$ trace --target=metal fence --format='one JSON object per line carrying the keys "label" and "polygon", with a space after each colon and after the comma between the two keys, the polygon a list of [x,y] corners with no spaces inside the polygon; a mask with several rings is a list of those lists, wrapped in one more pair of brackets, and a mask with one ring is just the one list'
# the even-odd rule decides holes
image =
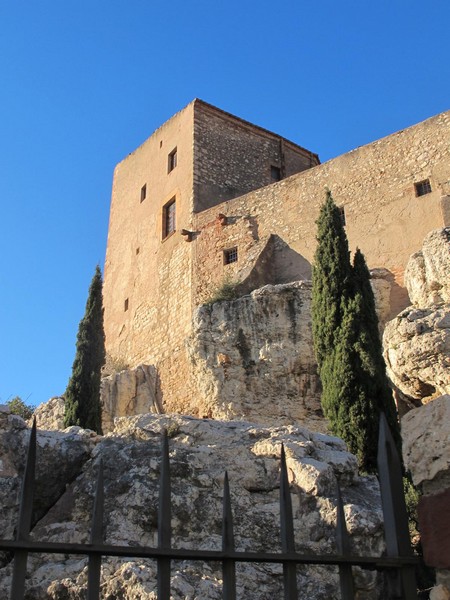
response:
{"label": "metal fence", "polygon": [[228,478],[226,472],[224,482],[222,530],[222,551],[174,549],[171,542],[171,493],[169,451],[167,434],[163,434],[158,513],[158,544],[156,548],[109,545],[104,543],[103,526],[104,501],[103,490],[103,467],[100,463],[96,489],[89,544],[59,543],[31,540],[29,534],[31,529],[36,456],[36,422],[32,427],[22,488],[18,521],[15,540],[0,540],[0,550],[14,552],[14,561],[10,600],[24,599],[27,559],[29,552],[88,555],[88,571],[87,600],[97,600],[100,596],[100,577],[102,556],[149,558],[157,560],[157,591],[159,600],[170,600],[171,562],[176,559],[222,563],[224,600],[236,600],[236,562],[267,563],[281,563],[283,567],[284,600],[299,600],[295,565],[336,565],[339,570],[341,596],[342,600],[351,600],[355,598],[352,565],[386,572],[388,599],[412,600],[417,598],[415,571],[416,559],[411,548],[403,489],[401,464],[384,415],[381,415],[379,439],[378,464],[385,532],[386,555],[381,557],[352,555],[339,486],[337,488],[337,511],[336,542],[338,554],[313,555],[296,553],[295,546],[291,498],[284,449],[281,450],[280,497],[280,519],[281,553],[235,551],[232,514]]}

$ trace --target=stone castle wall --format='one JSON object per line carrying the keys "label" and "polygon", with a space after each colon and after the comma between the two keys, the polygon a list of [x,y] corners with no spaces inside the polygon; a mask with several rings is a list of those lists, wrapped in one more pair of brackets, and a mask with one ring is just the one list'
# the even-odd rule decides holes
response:
{"label": "stone castle wall", "polygon": [[[114,175],[104,281],[105,331],[107,353],[132,367],[144,363],[158,366],[158,400],[163,404],[166,396],[180,396],[179,381],[188,378],[183,369],[184,348],[182,341],[190,332],[191,305],[190,301],[191,255],[189,244],[185,243],[178,230],[190,225],[193,183],[192,126],[192,103],[161,127],[142,146],[117,165]],[[173,198],[176,202],[176,232],[164,238],[163,229],[164,206]],[[168,173],[168,155],[177,147],[177,167]],[[141,188],[146,184],[146,197],[141,202]]]}
{"label": "stone castle wall", "polygon": [[[256,258],[272,237],[270,254],[262,267],[268,283],[280,283],[279,278],[295,279],[309,276],[315,248],[316,221],[327,187],[331,190],[336,203],[345,209],[346,229],[352,251],[358,246],[365,254],[370,268],[384,267],[389,270],[392,280],[391,314],[395,314],[409,303],[403,281],[403,272],[409,256],[420,248],[424,238],[429,231],[444,226],[449,217],[450,170],[450,113],[444,113],[419,124],[281,181],[199,213],[195,222],[197,235],[193,265],[193,306],[201,304],[225,278],[245,280],[254,265],[258,268]],[[417,197],[414,184],[429,178],[433,192]],[[238,248],[238,262],[224,265],[223,251],[232,247]]]}
{"label": "stone castle wall", "polygon": [[[210,206],[230,191],[223,177],[226,156],[216,148],[222,143],[232,153],[226,141],[227,130],[231,138],[241,135],[242,149],[252,127],[196,100],[159,129],[139,148],[117,166],[114,176],[104,287],[106,345],[108,353],[133,367],[142,364],[155,366],[157,401],[163,410],[196,414],[196,397],[199,393],[187,356],[186,341],[192,333],[192,316],[194,308],[203,302],[225,278],[241,280],[241,294],[268,283],[278,284],[309,277],[315,248],[316,218],[327,187],[331,189],[337,204],[345,208],[346,227],[352,249],[359,246],[366,255],[370,267],[385,267],[391,280],[391,312],[396,313],[408,303],[402,276],[409,255],[420,248],[427,232],[445,224],[450,217],[450,153],[450,115],[446,113],[325,163],[197,213],[195,207],[197,201]],[[253,133],[260,140],[249,146],[248,159],[259,143],[266,147],[260,177],[264,186],[270,174],[270,164],[281,158],[280,149],[284,144],[285,169],[294,168],[293,164],[301,156],[303,169],[317,156],[292,144],[292,156],[285,149],[290,144],[255,127]],[[172,198],[176,198],[176,232],[162,240],[163,206]],[[245,162],[237,187],[253,186],[256,169],[246,169]],[[417,198],[414,183],[429,178],[432,193]],[[238,248],[238,262],[224,265],[224,249]],[[169,174],[167,167],[168,154],[176,147],[178,156],[177,167]],[[210,165],[201,150],[203,145],[215,156]],[[219,182],[222,192],[213,198],[214,182]],[[140,194],[144,183],[148,186],[146,198],[141,202]],[[182,228],[191,231],[191,236],[181,235]]]}
{"label": "stone castle wall", "polygon": [[194,211],[199,212],[219,203],[242,195],[271,183],[271,166],[279,168],[281,177],[289,176],[309,168],[319,163],[318,156],[276,135],[230,115],[202,102],[196,102],[194,114]]}

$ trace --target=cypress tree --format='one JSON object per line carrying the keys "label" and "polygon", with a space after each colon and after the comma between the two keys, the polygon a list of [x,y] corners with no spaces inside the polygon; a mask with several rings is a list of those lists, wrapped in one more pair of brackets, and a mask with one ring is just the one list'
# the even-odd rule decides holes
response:
{"label": "cypress tree", "polygon": [[79,325],[77,336],[76,353],[72,369],[72,374],[65,393],[65,413],[64,422],[65,426],[77,425],[101,433],[101,418],[100,389],[101,369],[105,361],[105,344],[103,324],[102,289],[102,278],[99,266],[97,266],[89,290],[84,316]]}
{"label": "cypress tree", "polygon": [[334,203],[331,192],[327,191],[326,199],[317,221],[318,229],[317,239],[318,243],[315,256],[313,271],[312,307],[314,344],[317,361],[320,368],[325,357],[333,349],[338,328],[342,321],[343,312],[348,297],[351,278],[351,265],[349,255],[348,243],[342,223],[338,207]]}
{"label": "cypress tree", "polygon": [[332,431],[347,442],[350,451],[357,456],[361,468],[368,472],[376,470],[379,416],[381,410],[385,412],[395,439],[400,442],[399,428],[392,394],[387,381],[373,293],[370,284],[370,275],[363,256],[359,249],[355,254],[353,267],[350,262],[347,239],[338,210],[329,192],[318,220],[318,244],[313,271],[313,298],[312,309],[314,344],[323,388],[322,406]]}

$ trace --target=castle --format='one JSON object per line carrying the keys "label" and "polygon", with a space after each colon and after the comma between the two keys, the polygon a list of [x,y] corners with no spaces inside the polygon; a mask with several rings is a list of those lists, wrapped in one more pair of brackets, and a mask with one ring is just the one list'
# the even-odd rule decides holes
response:
{"label": "castle", "polygon": [[238,281],[241,294],[266,284],[285,283],[310,277],[315,245],[316,219],[328,187],[341,211],[351,249],[361,248],[370,268],[384,268],[391,280],[389,309],[392,316],[410,303],[402,279],[408,256],[419,249],[427,232],[450,224],[450,111],[321,164],[316,154],[277,135],[196,99],[154,132],[149,139],[117,165],[114,174],[104,280],[104,313],[107,354],[132,366],[143,364],[155,366],[164,409],[191,412],[192,378],[184,340],[191,334],[193,309],[204,302],[223,281]]}

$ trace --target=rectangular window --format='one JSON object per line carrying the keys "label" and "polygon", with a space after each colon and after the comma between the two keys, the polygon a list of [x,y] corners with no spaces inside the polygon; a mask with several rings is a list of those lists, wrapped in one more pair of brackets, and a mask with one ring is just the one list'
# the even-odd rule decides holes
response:
{"label": "rectangular window", "polygon": [[280,168],[275,166],[271,166],[271,180],[272,182],[276,182],[281,180],[281,172]]}
{"label": "rectangular window", "polygon": [[414,184],[416,196],[422,196],[432,192],[432,188],[431,190],[431,185],[429,179],[428,179],[421,181]]}
{"label": "rectangular window", "polygon": [[168,156],[168,173],[170,173],[177,165],[177,148],[175,147],[170,153]]}
{"label": "rectangular window", "polygon": [[223,255],[223,259],[224,265],[230,264],[238,261],[238,251],[237,247],[235,247],[230,249],[224,250]]}
{"label": "rectangular window", "polygon": [[127,297],[124,302],[124,310],[125,312],[128,311],[129,305],[129,300]]}
{"label": "rectangular window", "polygon": [[144,184],[141,189],[140,197],[140,201],[141,203],[145,200],[146,196],[146,184]]}
{"label": "rectangular window", "polygon": [[342,225],[345,227],[346,226],[346,222],[345,211],[344,207],[338,207],[338,209]]}
{"label": "rectangular window", "polygon": [[176,205],[175,198],[172,198],[163,208],[163,239],[167,237],[175,231],[176,223]]}

